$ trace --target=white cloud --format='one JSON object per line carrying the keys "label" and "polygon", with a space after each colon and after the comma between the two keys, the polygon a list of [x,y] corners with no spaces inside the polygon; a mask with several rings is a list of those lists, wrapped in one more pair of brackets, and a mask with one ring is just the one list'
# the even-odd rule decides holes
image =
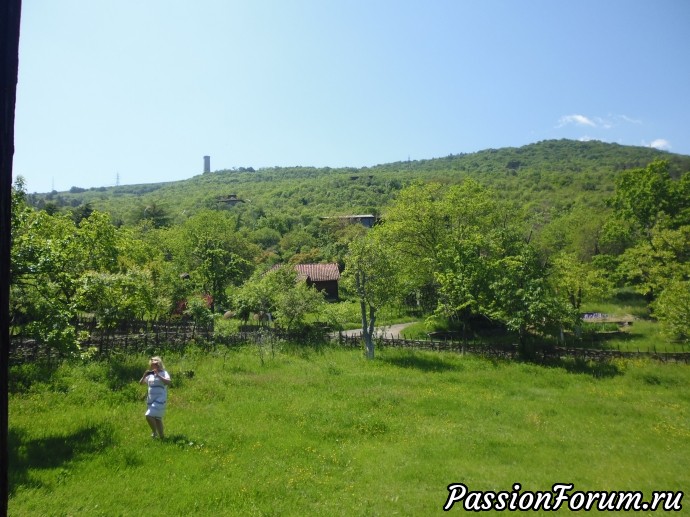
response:
{"label": "white cloud", "polygon": [[635,119],[626,115],[612,115],[610,114],[606,117],[594,116],[596,117],[589,117],[579,114],[573,114],[571,115],[562,116],[559,120],[557,128],[560,128],[570,124],[581,126],[585,126],[600,129],[608,130],[621,125],[622,124],[642,124],[641,120]]}
{"label": "white cloud", "polygon": [[559,121],[559,125],[556,127],[562,127],[566,125],[571,124],[581,125],[595,127],[598,125],[586,116],[578,114],[574,114],[572,115],[562,116]]}
{"label": "white cloud", "polygon": [[626,115],[618,115],[618,118],[623,121],[628,123],[635,124],[642,124],[642,121],[638,119],[635,119]]}
{"label": "white cloud", "polygon": [[649,146],[650,147],[657,149],[664,150],[669,150],[671,147],[670,143],[667,140],[663,139],[656,139],[650,143]]}

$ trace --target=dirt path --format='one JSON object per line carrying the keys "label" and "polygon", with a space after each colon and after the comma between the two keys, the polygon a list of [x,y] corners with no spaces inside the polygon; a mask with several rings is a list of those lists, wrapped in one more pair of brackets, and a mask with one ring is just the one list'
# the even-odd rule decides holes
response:
{"label": "dirt path", "polygon": [[[405,328],[413,324],[415,322],[407,322],[409,323],[395,324],[390,326],[378,327],[375,328],[375,333],[377,336],[382,334],[388,338],[396,338],[396,339],[400,337],[400,332]],[[359,329],[354,329],[341,332],[345,336],[360,336],[363,330]]]}

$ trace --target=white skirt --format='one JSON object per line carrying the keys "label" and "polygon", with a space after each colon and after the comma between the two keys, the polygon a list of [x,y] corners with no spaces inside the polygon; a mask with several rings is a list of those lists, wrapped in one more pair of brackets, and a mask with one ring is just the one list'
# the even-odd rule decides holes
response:
{"label": "white skirt", "polygon": [[165,401],[161,402],[162,401],[153,401],[147,404],[147,410],[144,416],[149,416],[157,418],[161,418],[165,415],[166,403]]}

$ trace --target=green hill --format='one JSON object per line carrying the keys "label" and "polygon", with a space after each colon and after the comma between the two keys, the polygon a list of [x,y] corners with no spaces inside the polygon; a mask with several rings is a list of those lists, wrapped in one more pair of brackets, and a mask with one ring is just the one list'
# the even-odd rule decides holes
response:
{"label": "green hill", "polygon": [[567,206],[577,200],[596,204],[612,194],[615,174],[623,170],[643,167],[657,159],[669,160],[674,176],[690,170],[690,157],[643,147],[625,146],[594,141],[550,140],[515,148],[490,149],[474,153],[452,155],[442,158],[399,162],[359,168],[274,167],[255,170],[251,167],[205,173],[182,181],[84,189],[73,187],[70,191],[30,195],[30,202],[36,207],[75,208],[88,204],[90,208],[110,213],[116,222],[132,224],[152,213],[164,214],[166,223],[175,224],[203,208],[232,210],[237,214],[238,224],[252,228],[261,218],[280,217],[291,226],[308,224],[321,216],[361,213],[379,213],[399,189],[415,181],[437,181],[453,183],[470,177],[525,206]]}

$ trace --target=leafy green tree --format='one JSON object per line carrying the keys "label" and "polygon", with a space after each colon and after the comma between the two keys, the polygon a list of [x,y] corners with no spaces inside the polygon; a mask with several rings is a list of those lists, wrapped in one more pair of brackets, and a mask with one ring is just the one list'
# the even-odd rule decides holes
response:
{"label": "leafy green tree", "polygon": [[681,341],[685,343],[690,343],[690,280],[675,280],[667,286],[653,305],[654,314],[661,323],[665,333],[672,339]]}
{"label": "leafy green tree", "polygon": [[191,296],[187,301],[187,305],[184,314],[191,318],[194,324],[193,330],[193,334],[199,326],[206,325],[213,321],[213,313],[209,305],[208,297],[199,295]]}
{"label": "leafy green tree", "polygon": [[139,224],[147,220],[154,228],[161,228],[169,226],[172,219],[170,215],[169,210],[165,204],[156,201],[152,201],[144,206],[139,206],[134,210],[132,218],[135,224]]}
{"label": "leafy green tree", "polygon": [[625,251],[620,258],[619,273],[632,284],[639,293],[644,295],[651,301],[662,292],[666,285],[673,282],[690,278],[690,226],[683,226],[677,229],[666,228],[664,224],[660,224],[650,230],[649,240],[643,241]]}
{"label": "leafy green tree", "polygon": [[503,272],[490,285],[491,297],[488,303],[488,315],[505,323],[508,328],[518,334],[522,352],[529,356],[531,352],[527,339],[528,331],[549,335],[554,335],[571,320],[572,313],[561,299],[555,295],[548,282],[548,273],[534,250],[525,244],[518,253],[514,253],[499,260],[497,266]]}
{"label": "leafy green tree", "polygon": [[234,292],[231,301],[236,316],[238,317],[246,324],[253,313],[259,313],[264,314],[270,312],[270,292],[257,292],[258,285],[253,276]]}
{"label": "leafy green tree", "polygon": [[462,323],[464,335],[467,327],[467,322],[472,316],[484,313],[486,309],[485,305],[490,296],[489,285],[497,272],[494,266],[495,257],[489,258],[482,250],[485,246],[484,236],[478,233],[470,237],[456,241],[452,247],[444,250],[444,259],[435,275],[438,285],[439,295],[435,313],[452,321]]}
{"label": "leafy green tree", "polygon": [[254,258],[258,255],[259,249],[240,234],[234,231],[234,220],[228,212],[203,211],[188,219],[181,227],[168,229],[164,238],[167,252],[178,269],[178,274],[189,273],[191,284],[200,292],[209,294],[213,297],[212,311],[229,305],[226,290],[233,285],[238,285],[252,273]]}
{"label": "leafy green tree", "polygon": [[441,202],[449,187],[436,183],[425,184],[417,183],[399,192],[393,203],[387,207],[383,215],[383,224],[377,229],[381,240],[386,242],[394,252],[393,257],[404,290],[409,293],[429,292],[431,296],[431,300],[419,300],[426,307],[435,307],[437,288],[435,275],[439,267],[439,256],[449,235],[444,224],[449,215],[443,212]]}
{"label": "leafy green tree", "polygon": [[72,216],[76,224],[79,224],[83,220],[89,218],[94,211],[92,203],[86,203],[76,207],[72,211]]}
{"label": "leafy green tree", "polygon": [[251,241],[259,245],[264,249],[276,249],[281,239],[281,234],[276,230],[266,227],[262,227],[256,229],[248,234]]}
{"label": "leafy green tree", "polygon": [[81,267],[85,260],[78,247],[76,235],[77,231],[71,218],[61,215],[50,216],[45,212],[27,211],[21,215],[21,220],[13,233],[11,272],[11,311],[14,322],[26,322],[25,331],[33,338],[58,350],[67,351],[75,349],[79,337],[71,324],[77,314],[74,299]]}
{"label": "leafy green tree", "polygon": [[350,252],[346,260],[346,267],[343,277],[344,284],[354,295],[360,306],[362,329],[362,335],[365,341],[366,355],[368,359],[374,359],[374,335],[377,313],[381,308],[393,302],[399,294],[399,277],[393,266],[393,250],[385,245],[376,233],[371,232],[361,239],[351,243]]}
{"label": "leafy green tree", "polygon": [[679,226],[686,226],[690,225],[690,170],[684,174],[676,184],[673,190],[677,207],[677,211],[675,215],[675,220]]}
{"label": "leafy green tree", "polygon": [[578,336],[581,332],[581,309],[583,302],[601,300],[612,293],[613,287],[610,277],[606,272],[596,267],[594,263],[581,261],[574,253],[562,252],[551,258],[551,270],[548,277],[552,291],[565,303],[563,318],[561,325],[562,329],[574,328]]}
{"label": "leafy green tree", "polygon": [[305,281],[297,281],[287,289],[276,291],[274,301],[276,318],[287,331],[294,331],[304,327],[307,317],[311,314],[319,314],[322,308],[325,303],[323,294],[312,286],[308,286]]}
{"label": "leafy green tree", "polygon": [[[589,203],[579,202],[559,213],[539,229],[534,239],[535,244],[546,257],[562,252],[574,254],[582,261],[589,262],[593,257],[603,253],[616,252],[609,247],[614,243],[609,240],[614,237],[613,233],[605,234],[610,211],[600,206],[593,206]],[[621,225],[619,220],[615,229],[620,229]],[[617,251],[622,251],[619,247]]]}
{"label": "leafy green tree", "polygon": [[119,317],[149,317],[160,311],[160,295],[147,259],[151,254],[144,254],[135,236],[128,230],[119,230],[112,225],[107,214],[95,211],[77,223],[67,214],[51,215],[44,211],[34,211],[26,206],[20,183],[16,190],[15,204],[16,210],[13,216],[13,236],[11,282],[11,309],[14,321],[25,323],[25,329],[31,336],[53,348],[65,351],[75,350],[81,337],[74,328],[75,317],[84,312],[95,314],[104,326],[110,326]]}
{"label": "leafy green tree", "polygon": [[616,190],[611,204],[620,218],[632,222],[645,237],[649,237],[652,229],[658,222],[662,214],[673,217],[684,208],[678,204],[681,200],[679,196],[675,195],[676,190],[671,179],[668,161],[654,161],[645,168],[627,170],[620,173],[617,177],[615,183]]}
{"label": "leafy green tree", "polygon": [[79,266],[81,270],[90,270],[116,272],[120,266],[118,262],[120,241],[117,229],[111,222],[107,214],[100,212],[93,212],[90,217],[82,220],[77,226],[75,248],[75,255],[81,255],[82,262]]}
{"label": "leafy green tree", "polygon": [[361,311],[358,303],[353,303],[349,301],[342,301],[338,303],[326,303],[322,308],[320,316],[325,322],[335,330],[340,332],[344,330],[345,326],[348,322],[355,321],[361,318]]}
{"label": "leafy green tree", "polygon": [[[545,302],[548,289],[530,289],[544,271],[539,268],[535,253],[526,242],[525,224],[521,212],[512,205],[500,200],[493,192],[474,181],[468,180],[460,184],[447,186],[439,184],[415,185],[402,191],[384,215],[384,224],[376,230],[395,252],[391,259],[405,292],[426,292],[432,296],[421,304],[466,328],[469,321],[477,316],[498,319],[524,336],[526,329],[532,325],[531,314],[538,318],[536,293],[543,294],[538,303]],[[509,286],[523,294],[522,298],[516,298]],[[516,319],[511,309],[519,310],[523,317]],[[526,275],[524,271],[531,271],[533,276]]]}
{"label": "leafy green tree", "polygon": [[308,252],[315,248],[317,246],[317,242],[315,238],[303,229],[299,228],[291,231],[284,235],[280,240],[279,244],[282,256],[285,260],[296,254]]}
{"label": "leafy green tree", "polygon": [[352,241],[360,238],[367,233],[367,229],[361,224],[354,224],[345,220],[337,218],[331,218],[321,222],[318,239],[319,245],[323,259],[327,262],[335,262],[344,267],[346,254],[348,253],[349,245]]}
{"label": "leafy green tree", "polygon": [[564,297],[575,314],[579,313],[583,302],[601,300],[611,293],[613,287],[602,271],[596,268],[590,263],[580,261],[573,253],[562,252],[552,258],[552,269],[549,277],[555,290]]}
{"label": "leafy green tree", "polygon": [[93,314],[98,319],[100,327],[111,328],[123,320],[142,320],[158,318],[170,304],[169,300],[159,296],[152,280],[150,271],[132,269],[125,273],[114,273],[91,271],[86,272],[80,279],[80,284],[77,295],[77,307],[81,311]]}
{"label": "leafy green tree", "polygon": [[251,313],[263,315],[271,314],[282,327],[289,331],[293,331],[303,327],[309,314],[320,314],[325,302],[322,293],[298,279],[296,271],[291,266],[284,266],[274,268],[265,272],[256,272],[234,295],[234,307],[242,318],[246,321]]}
{"label": "leafy green tree", "polygon": [[690,173],[686,172],[677,180],[672,179],[669,161],[655,161],[643,169],[635,169],[621,173],[616,180],[616,191],[611,203],[617,219],[629,223],[632,229],[632,242],[618,257],[618,274],[651,301],[660,296],[667,285],[690,278],[690,227],[688,223],[690,211]]}

